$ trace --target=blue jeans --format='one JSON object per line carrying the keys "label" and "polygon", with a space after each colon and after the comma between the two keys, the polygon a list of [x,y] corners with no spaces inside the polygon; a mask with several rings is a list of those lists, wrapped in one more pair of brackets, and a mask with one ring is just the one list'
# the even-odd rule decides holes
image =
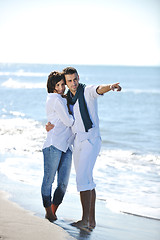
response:
{"label": "blue jeans", "polygon": [[[65,153],[58,149],[53,146],[50,146],[50,147],[43,149],[44,163],[44,175],[41,190],[43,205],[45,208],[50,207],[52,203],[56,205],[57,205],[61,204],[68,184],[71,167],[72,159],[72,153],[70,149],[68,149],[66,153]],[[54,192],[53,197],[52,201],[51,199],[52,189],[52,184],[54,181],[55,176],[57,171],[57,187]]]}

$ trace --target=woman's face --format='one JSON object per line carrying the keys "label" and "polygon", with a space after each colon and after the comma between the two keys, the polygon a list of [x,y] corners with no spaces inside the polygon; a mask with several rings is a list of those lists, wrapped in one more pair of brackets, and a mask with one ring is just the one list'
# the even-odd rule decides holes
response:
{"label": "woman's face", "polygon": [[59,94],[63,95],[65,91],[65,84],[63,78],[62,80],[58,82],[55,86],[55,91],[53,91]]}

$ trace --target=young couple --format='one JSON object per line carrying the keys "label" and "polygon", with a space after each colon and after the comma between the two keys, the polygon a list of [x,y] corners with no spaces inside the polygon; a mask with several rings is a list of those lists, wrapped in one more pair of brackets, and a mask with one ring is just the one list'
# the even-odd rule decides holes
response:
{"label": "young couple", "polygon": [[[97,106],[97,98],[107,92],[113,90],[121,91],[119,83],[95,86],[95,85],[86,86],[83,84],[79,83],[79,76],[77,70],[72,67],[67,67],[61,73],[54,71],[48,77],[47,87],[48,93],[46,106],[48,122],[47,128],[47,138],[43,146],[44,164],[44,176],[41,190],[42,194],[43,204],[46,210],[46,217],[49,221],[53,221],[57,219],[56,213],[57,209],[62,202],[68,183],[70,173],[72,157],[72,151],[76,176],[77,189],[80,194],[80,198],[82,206],[82,219],[79,221],[72,224],[74,226],[81,228],[87,228],[92,229],[96,226],[95,215],[95,203],[96,199],[95,184],[93,180],[93,170],[95,162],[100,150],[101,144],[101,140],[99,128],[99,122]],[[57,171],[57,187],[51,199],[52,189],[52,184],[54,180]],[[69,89],[66,95],[64,97],[65,87],[65,83]]]}

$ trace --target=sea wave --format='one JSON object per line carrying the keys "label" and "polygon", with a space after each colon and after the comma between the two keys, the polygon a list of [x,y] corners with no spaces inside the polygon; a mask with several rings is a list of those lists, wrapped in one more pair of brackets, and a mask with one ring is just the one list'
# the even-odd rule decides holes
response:
{"label": "sea wave", "polygon": [[42,82],[37,83],[29,82],[31,83],[27,82],[21,82],[14,80],[11,78],[9,78],[9,79],[1,84],[2,87],[4,87],[18,89],[18,88],[21,89],[25,88],[26,89],[41,88],[46,88],[46,83]]}
{"label": "sea wave", "polygon": [[101,152],[96,162],[94,173],[96,177],[97,189],[97,197],[102,200],[106,201],[106,206],[112,210],[120,213],[121,212],[138,215],[143,217],[147,217],[156,219],[160,219],[160,207],[159,198],[160,196],[158,184],[160,180],[160,156],[150,153],[142,154],[134,152],[131,150],[123,150],[119,149],[109,150],[109,149]]}
{"label": "sea wave", "polygon": [[128,89],[126,88],[122,90],[122,92],[127,93],[142,94],[140,93],[154,94],[160,94],[160,90],[158,89]]}
{"label": "sea wave", "polygon": [[47,77],[48,75],[48,73],[33,72],[26,72],[23,70],[18,70],[20,71],[12,72],[0,72],[0,76],[13,76],[22,77],[20,76],[25,77],[27,76],[32,77]]}
{"label": "sea wave", "polygon": [[[115,168],[107,163],[105,163],[109,165],[109,171],[108,169],[105,176],[105,168],[103,172],[99,167],[99,163],[95,168],[94,176],[97,186],[96,190],[97,194],[97,199],[106,201],[106,207],[112,211],[118,213],[123,213],[135,215],[142,217],[144,217],[156,219],[160,219],[160,207],[158,194],[155,190],[151,193],[148,192],[153,188],[149,186],[149,182],[147,179],[147,186],[144,179],[142,182],[143,177],[138,179],[138,185],[135,177],[131,176],[131,172],[125,173],[127,172],[124,168],[123,175],[120,170]],[[0,171],[7,176],[11,180],[17,181],[37,187],[40,187],[42,181],[43,175],[43,156],[42,152],[38,152],[23,154],[18,155],[15,151],[16,155],[11,157],[6,157],[4,161],[0,163]],[[72,166],[71,174],[68,189],[69,193],[76,193],[75,174],[74,167]],[[98,157],[97,162],[102,160],[102,155],[105,156],[105,152],[101,152],[103,153]],[[123,151],[122,156],[130,154],[129,152]],[[112,155],[115,155],[117,151],[115,149]],[[56,186],[56,180],[53,185],[54,189]]]}
{"label": "sea wave", "polygon": [[133,215],[140,217],[153,219],[156,220],[160,220],[160,208],[154,208],[151,206],[145,206],[145,203],[142,204],[130,203],[125,202],[117,200],[111,198],[107,198],[109,199],[106,199],[106,204],[107,208],[108,208],[114,212],[118,213],[122,213],[126,214]]}
{"label": "sea wave", "polygon": [[[1,85],[2,87],[18,89],[19,88],[31,89],[34,88],[46,88],[46,82],[37,82],[39,83],[31,82],[25,82],[14,80],[13,78],[9,78],[6,82],[5,80]],[[140,94],[144,93],[149,94],[160,94],[160,90],[158,89],[130,89],[124,88],[122,91],[122,93],[129,93]]]}
{"label": "sea wave", "polygon": [[[145,217],[160,219],[160,206],[159,199],[160,195],[159,191],[160,171],[160,156],[152,153],[143,154],[132,150],[112,149],[107,149],[101,151],[97,159],[94,170],[94,177],[96,185],[97,198],[106,201],[106,207],[111,209],[113,211],[139,215]],[[36,186],[40,186],[41,184],[43,172],[43,155],[41,149],[46,136],[46,131],[42,123],[34,120],[20,117],[22,113],[13,113],[14,118],[10,119],[0,119],[0,141],[1,143],[0,154],[11,154],[13,157],[6,157],[0,164],[0,171],[11,179]],[[74,167],[72,166],[70,181],[67,191],[76,193],[75,174]]]}
{"label": "sea wave", "polygon": [[46,136],[46,132],[45,129],[40,122],[30,119],[25,118],[21,118],[22,113],[14,112],[13,111],[13,115],[16,115],[17,117],[10,119],[0,119],[0,139],[1,145],[0,152],[3,153],[7,153],[7,152],[19,154],[32,153],[41,151],[44,140]]}

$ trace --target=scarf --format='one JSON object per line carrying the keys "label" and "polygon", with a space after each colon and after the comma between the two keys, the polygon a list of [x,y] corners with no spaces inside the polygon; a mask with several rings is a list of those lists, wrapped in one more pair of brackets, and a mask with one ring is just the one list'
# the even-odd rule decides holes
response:
{"label": "scarf", "polygon": [[68,90],[67,95],[67,99],[69,104],[74,105],[76,102],[78,98],[78,100],[80,112],[82,119],[85,129],[85,130],[87,133],[89,129],[92,128],[92,124],[93,124],[91,120],[89,115],[87,106],[85,101],[84,94],[85,85],[80,83],[77,89],[77,91],[75,95],[75,96],[72,97],[72,95],[70,91],[71,90]]}

